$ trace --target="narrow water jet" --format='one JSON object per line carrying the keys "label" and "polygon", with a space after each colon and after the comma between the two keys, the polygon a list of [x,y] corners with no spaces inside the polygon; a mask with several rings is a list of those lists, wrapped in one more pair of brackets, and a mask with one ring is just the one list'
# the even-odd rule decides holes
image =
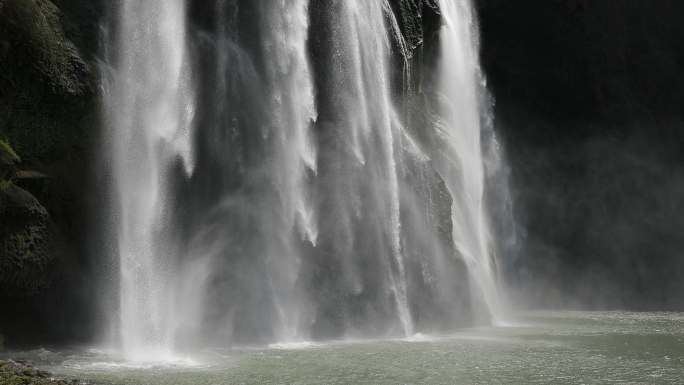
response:
{"label": "narrow water jet", "polygon": [[264,57],[269,59],[265,64],[265,81],[269,98],[268,103],[269,119],[266,133],[271,144],[268,173],[275,190],[269,203],[270,208],[261,219],[261,226],[269,228],[266,254],[270,268],[269,277],[274,290],[274,302],[278,319],[275,332],[276,340],[283,343],[299,341],[308,337],[301,325],[305,306],[305,296],[297,287],[301,255],[300,242],[305,242],[315,247],[318,235],[316,216],[312,202],[308,179],[310,175],[315,175],[317,170],[316,149],[310,131],[316,118],[313,86],[306,48],[308,32],[308,0],[281,1],[261,0],[260,7],[263,38],[262,46]]}
{"label": "narrow water jet", "polygon": [[485,196],[485,162],[483,151],[481,122],[483,113],[489,112],[481,103],[483,89],[480,72],[476,22],[470,0],[441,0],[440,5],[444,23],[440,36],[441,56],[439,67],[440,118],[437,124],[438,135],[442,138],[442,150],[436,158],[439,170],[446,182],[454,200],[452,211],[453,235],[456,248],[467,264],[475,293],[481,294],[494,324],[504,322],[505,312],[499,293],[496,263],[492,249],[490,228]]}
{"label": "narrow water jet", "polygon": [[170,358],[173,351],[174,323],[183,309],[176,309],[175,267],[177,255],[177,234],[171,209],[171,185],[180,165],[181,172],[187,175],[192,172],[193,164],[190,125],[194,113],[193,91],[187,54],[185,31],[185,4],[183,0],[124,0],[118,4],[116,42],[112,87],[105,95],[109,140],[111,144],[111,171],[114,179],[113,204],[117,222],[115,235],[120,271],[119,294],[119,332],[124,356],[132,360],[162,360]]}

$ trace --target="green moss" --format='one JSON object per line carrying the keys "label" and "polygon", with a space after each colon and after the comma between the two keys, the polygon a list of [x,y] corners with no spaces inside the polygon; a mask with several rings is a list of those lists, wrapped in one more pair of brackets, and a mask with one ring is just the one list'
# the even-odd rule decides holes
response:
{"label": "green moss", "polygon": [[15,163],[22,161],[10,145],[5,141],[1,139],[0,140],[0,151],[3,155],[3,157],[6,156],[11,161]]}

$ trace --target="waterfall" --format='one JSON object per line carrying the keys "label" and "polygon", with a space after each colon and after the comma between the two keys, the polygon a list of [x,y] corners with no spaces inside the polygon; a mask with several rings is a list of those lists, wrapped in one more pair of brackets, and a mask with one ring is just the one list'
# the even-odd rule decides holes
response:
{"label": "waterfall", "polygon": [[314,209],[311,203],[311,192],[306,186],[307,174],[315,174],[317,170],[316,149],[309,131],[316,118],[314,102],[314,92],[306,48],[308,29],[308,0],[280,1],[262,0],[260,10],[264,16],[262,22],[264,55],[270,59],[265,65],[265,77],[269,103],[270,118],[268,124],[268,134],[271,138],[272,164],[268,171],[270,179],[276,190],[272,200],[268,203],[273,206],[261,220],[262,226],[271,228],[266,252],[271,268],[269,274],[273,286],[278,318],[276,337],[278,341],[294,341],[304,338],[301,334],[299,318],[302,312],[301,294],[295,290],[301,258],[296,238],[316,246],[318,233]]}
{"label": "waterfall", "polygon": [[105,101],[115,190],[113,195],[118,224],[116,234],[120,271],[120,333],[124,355],[133,359],[161,358],[170,354],[173,348],[173,323],[177,314],[174,308],[175,230],[171,210],[170,184],[178,163],[184,174],[192,173],[193,163],[190,128],[194,105],[185,42],[185,6],[183,0],[123,0],[119,8],[112,90],[107,91]]}
{"label": "waterfall", "polygon": [[[342,314],[343,328],[354,330],[364,328],[356,322],[367,324],[391,320],[401,335],[411,335],[414,329],[408,298],[407,276],[401,239],[400,196],[398,176],[398,138],[401,128],[397,121],[392,101],[389,69],[390,61],[390,39],[386,22],[388,11],[385,1],[322,2],[323,13],[319,22],[323,20],[330,25],[329,35],[321,37],[319,77],[327,79],[319,88],[319,100],[324,109],[317,123],[319,130],[320,172],[317,185],[320,211],[326,215],[321,228],[320,251],[325,253],[328,266],[317,267],[324,271],[336,271],[338,275],[323,284],[326,290],[348,293],[354,300],[337,309],[326,309],[328,298],[318,298],[320,313],[336,312]],[[350,319],[355,312],[361,319]]]}
{"label": "waterfall", "polygon": [[502,322],[504,317],[503,310],[497,287],[496,267],[491,248],[490,232],[485,201],[485,160],[483,156],[481,121],[482,106],[480,102],[482,90],[475,21],[470,0],[441,0],[440,5],[444,22],[440,37],[442,55],[439,68],[440,116],[438,128],[443,148],[437,162],[454,200],[452,212],[453,234],[456,248],[466,261],[475,291],[481,293],[494,322]]}
{"label": "waterfall", "polygon": [[120,332],[124,353],[131,359],[172,357],[178,349],[209,345],[293,343],[316,339],[412,336],[416,332],[442,332],[473,323],[479,305],[496,321],[502,318],[489,231],[482,132],[480,126],[482,89],[473,16],[468,1],[442,0],[441,55],[433,79],[414,89],[411,76],[421,63],[412,60],[390,0],[216,0],[186,4],[181,0],[123,0],[119,6],[112,86],[107,88],[106,102],[111,152],[119,268]]}

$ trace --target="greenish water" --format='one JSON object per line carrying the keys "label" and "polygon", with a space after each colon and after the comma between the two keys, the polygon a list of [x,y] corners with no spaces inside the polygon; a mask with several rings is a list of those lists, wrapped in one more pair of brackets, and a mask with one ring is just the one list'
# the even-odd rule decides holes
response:
{"label": "greenish water", "polygon": [[417,336],[409,340],[344,342],[246,349],[216,350],[201,352],[189,359],[163,365],[135,365],[119,362],[101,351],[61,352],[38,351],[24,353],[47,370],[103,384],[424,384],[684,384],[684,314],[668,313],[578,312],[537,312],[519,316],[515,326],[500,328],[481,328],[464,330],[449,336]]}

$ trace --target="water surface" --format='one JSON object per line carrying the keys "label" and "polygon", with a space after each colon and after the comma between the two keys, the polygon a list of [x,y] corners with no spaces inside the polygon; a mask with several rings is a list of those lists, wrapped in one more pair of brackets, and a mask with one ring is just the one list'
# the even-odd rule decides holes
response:
{"label": "water surface", "polygon": [[52,372],[88,380],[98,384],[346,384],[354,383],[391,384],[632,384],[684,384],[684,313],[568,312],[536,312],[522,315],[508,327],[466,329],[447,336],[418,335],[402,340],[352,341],[320,343],[283,344],[264,347],[207,350],[187,356],[180,355],[176,362],[156,363],[127,363],[116,359],[116,355],[96,350],[54,352],[46,350],[27,352],[20,354]]}

